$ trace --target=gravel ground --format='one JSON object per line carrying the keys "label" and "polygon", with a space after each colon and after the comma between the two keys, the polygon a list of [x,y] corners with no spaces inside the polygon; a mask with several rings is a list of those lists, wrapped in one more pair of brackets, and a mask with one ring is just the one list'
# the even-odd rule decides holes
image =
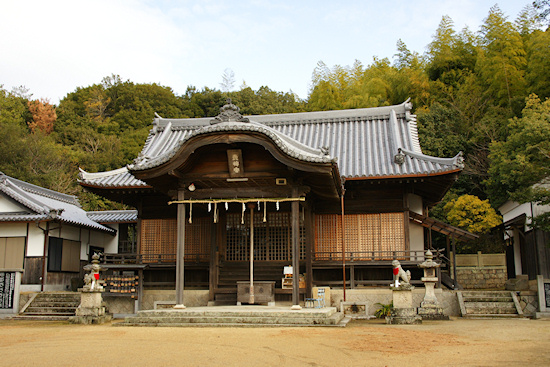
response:
{"label": "gravel ground", "polygon": [[271,328],[113,327],[109,324],[101,325],[74,325],[63,322],[40,322],[0,320],[0,366],[242,366],[493,366],[550,366],[550,321],[536,320],[471,320],[455,319],[451,321],[437,321],[425,322],[421,325],[387,325],[378,320],[350,322],[346,328],[317,327],[311,328]]}

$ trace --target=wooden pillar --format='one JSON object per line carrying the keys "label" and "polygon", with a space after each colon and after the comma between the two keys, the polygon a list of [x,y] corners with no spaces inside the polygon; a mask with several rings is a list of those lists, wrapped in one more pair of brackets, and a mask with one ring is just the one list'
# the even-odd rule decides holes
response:
{"label": "wooden pillar", "polygon": [[142,268],[138,270],[138,281],[139,279],[138,287],[138,291],[137,289],[138,294],[137,307],[138,311],[142,309],[143,295],[143,281],[144,277],[143,273],[143,269]]}
{"label": "wooden pillar", "polygon": [[[184,277],[185,233],[185,225],[186,211],[185,204],[181,203],[178,203],[177,212],[177,247],[176,270],[176,304],[173,308],[182,309],[186,308],[184,305]],[[178,192],[178,200],[184,200],[184,192],[181,188]]]}
{"label": "wooden pillar", "polygon": [[46,222],[46,228],[44,231],[43,229],[44,237],[43,255],[42,260],[42,270],[41,285],[41,289],[42,293],[45,289],[45,286],[47,282],[47,257],[49,246],[49,233],[50,229],[49,226],[50,222]]}
{"label": "wooden pillar", "polygon": [[312,266],[314,243],[314,216],[313,211],[310,205],[305,205],[305,213],[304,224],[306,232],[306,291],[307,297],[312,297],[313,275]]}
{"label": "wooden pillar", "polygon": [[217,253],[217,231],[218,223],[212,223],[211,226],[211,235],[210,250],[209,273],[209,302],[214,302],[215,295],[214,293],[217,286],[217,268],[218,264]]}
{"label": "wooden pillar", "polygon": [[452,256],[453,274],[454,285],[458,284],[457,279],[456,259],[456,246],[455,239],[453,236],[452,241]]}
{"label": "wooden pillar", "polygon": [[249,202],[248,207],[250,210],[250,267],[250,285],[249,300],[249,304],[254,304],[254,212],[255,204]]}
{"label": "wooden pillar", "polygon": [[[412,255],[410,244],[410,232],[409,223],[410,219],[409,206],[408,194],[407,190],[404,190],[403,195],[404,217],[404,229],[405,249],[408,253],[408,258],[409,260],[413,260]],[[416,255],[414,259],[415,260],[417,260]]]}
{"label": "wooden pillar", "polygon": [[[299,224],[300,226],[299,217],[299,201],[292,201],[291,208],[292,238],[291,236],[292,250],[293,283],[292,298],[292,305],[291,309],[296,310],[301,309],[299,297],[299,271],[300,257]],[[297,187],[293,187],[292,194],[294,198],[298,197],[298,191]]]}

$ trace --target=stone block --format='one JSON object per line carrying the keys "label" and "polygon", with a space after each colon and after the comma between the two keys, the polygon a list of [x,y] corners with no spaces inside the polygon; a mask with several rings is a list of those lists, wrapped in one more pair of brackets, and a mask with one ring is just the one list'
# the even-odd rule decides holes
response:
{"label": "stone block", "polygon": [[394,290],[392,291],[393,303],[393,307],[396,308],[411,308],[413,303],[412,302],[412,294],[411,290]]}
{"label": "stone block", "polygon": [[443,313],[443,309],[440,307],[422,307],[418,309],[418,314],[422,319],[423,320],[449,320],[449,316],[447,316]]}
{"label": "stone block", "polygon": [[390,316],[386,318],[386,324],[418,324],[422,323],[422,318],[416,312],[416,308],[393,308]]}

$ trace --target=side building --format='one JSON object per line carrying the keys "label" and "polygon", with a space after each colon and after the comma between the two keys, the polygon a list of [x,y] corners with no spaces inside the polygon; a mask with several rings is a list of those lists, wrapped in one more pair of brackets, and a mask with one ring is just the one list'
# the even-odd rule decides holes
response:
{"label": "side building", "polygon": [[[415,116],[411,114],[412,105],[408,102],[399,105],[362,109],[270,115],[242,116],[238,107],[228,101],[216,118],[175,119],[156,117],[142,151],[132,164],[113,171],[94,173],[81,171],[79,182],[86,190],[138,208],[136,263],[145,265],[143,284],[149,289],[171,289],[175,291],[177,304],[184,304],[184,289],[208,289],[208,302],[235,300],[240,283],[273,282],[276,300],[286,300],[295,305],[316,286],[355,288],[388,284],[392,277],[391,261],[398,258],[404,266],[414,270],[424,259],[424,250],[431,246],[425,228],[433,228],[450,236],[467,237],[468,233],[428,218],[427,209],[440,201],[464,167],[461,152],[451,158],[438,158],[423,154],[419,143]],[[111,264],[118,263],[113,255]]]}
{"label": "side building", "polygon": [[[0,272],[9,273],[19,273],[20,291],[50,291],[73,290],[83,279],[82,266],[89,263],[94,252],[118,252],[121,240],[116,230],[125,223],[135,223],[137,211],[95,212],[86,213],[81,207],[76,197],[39,187],[0,173]],[[116,220],[110,217],[115,213]]]}

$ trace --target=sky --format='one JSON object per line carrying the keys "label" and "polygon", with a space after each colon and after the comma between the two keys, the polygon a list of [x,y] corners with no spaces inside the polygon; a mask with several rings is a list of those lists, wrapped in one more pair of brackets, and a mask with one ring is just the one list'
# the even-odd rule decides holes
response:
{"label": "sky", "polygon": [[412,50],[423,55],[444,14],[453,18],[456,32],[467,26],[476,32],[496,3],[512,22],[531,0],[344,0],[333,1],[317,0],[245,0],[241,1],[201,0],[0,0],[0,83],[6,91],[19,86],[28,87],[33,99],[44,98],[55,104],[76,88],[99,84],[103,78],[114,74],[136,83],[155,83],[172,88],[177,95],[184,94],[188,86],[220,89],[224,73],[228,69],[233,71],[236,91],[245,83],[255,90],[263,86],[282,92],[293,92],[303,99],[308,97],[312,73],[318,62],[323,61],[328,67],[352,65],[356,59],[366,66],[372,63],[373,57],[393,59],[399,38]]}

